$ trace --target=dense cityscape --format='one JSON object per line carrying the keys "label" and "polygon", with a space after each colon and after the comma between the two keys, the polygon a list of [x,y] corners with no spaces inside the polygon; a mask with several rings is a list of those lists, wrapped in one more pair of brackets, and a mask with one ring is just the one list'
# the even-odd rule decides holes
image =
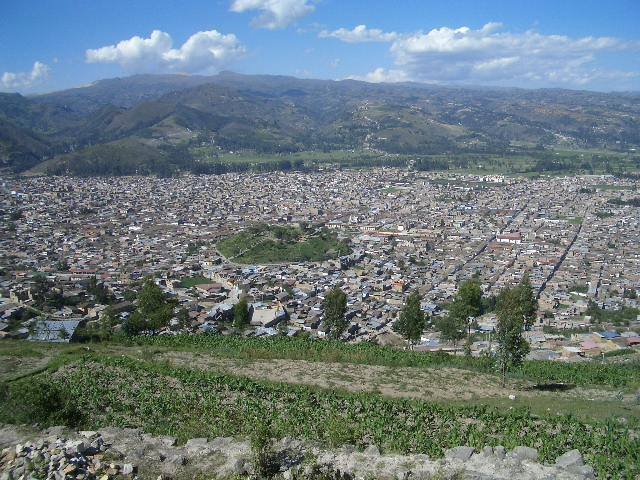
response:
{"label": "dense cityscape", "polygon": [[[45,337],[58,341],[70,341],[76,329],[97,324],[109,304],[117,309],[117,332],[135,307],[127,296],[149,275],[176,303],[172,319],[158,334],[185,332],[233,333],[234,306],[245,297],[251,308],[251,326],[242,333],[249,336],[297,335],[303,333],[324,338],[323,299],[332,288],[339,287],[346,293],[348,328],[342,337],[345,341],[399,344],[393,326],[410,292],[419,291],[422,309],[431,321],[418,343],[417,349],[456,351],[461,347],[441,339],[435,326],[464,280],[478,279],[485,297],[497,297],[502,288],[517,284],[527,274],[539,301],[534,328],[525,333],[531,345],[530,358],[571,360],[588,358],[639,345],[640,219],[631,201],[637,193],[637,181],[604,176],[532,177],[485,176],[419,172],[396,169],[377,169],[209,176],[92,178],[43,177],[7,179],[2,184],[3,231],[0,246],[2,276],[2,335],[8,338]],[[306,229],[310,237],[322,232],[349,246],[346,252],[321,252],[319,261],[281,261],[274,263],[253,263],[252,252],[262,249],[248,240],[242,255],[224,256],[217,245],[257,225],[274,225]],[[492,347],[487,336],[495,329],[496,315],[489,311],[476,319],[473,355]],[[45,274],[49,289],[62,291],[63,302],[55,308],[38,303],[33,292],[37,276]],[[91,279],[107,292],[102,301],[86,287]],[[188,321],[177,320],[181,309],[188,310]]]}

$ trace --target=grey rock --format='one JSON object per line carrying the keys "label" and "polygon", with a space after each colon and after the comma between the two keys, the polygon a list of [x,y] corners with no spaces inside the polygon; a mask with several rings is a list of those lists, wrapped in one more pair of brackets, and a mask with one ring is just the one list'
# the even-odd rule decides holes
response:
{"label": "grey rock", "polygon": [[520,460],[526,460],[535,462],[538,458],[538,451],[534,448],[523,446],[517,446],[510,454],[511,457]]}
{"label": "grey rock", "polygon": [[503,460],[505,458],[506,454],[506,450],[504,446],[499,445],[494,448],[494,453],[495,457],[501,460]]}
{"label": "grey rock", "polygon": [[165,458],[164,463],[167,464],[173,464],[179,466],[181,466],[186,465],[187,461],[186,457],[180,454],[173,454],[175,455],[168,456]]}
{"label": "grey rock", "polygon": [[188,453],[192,455],[203,453],[207,451],[210,446],[207,438],[195,438],[187,441],[185,448]]}
{"label": "grey rock", "polygon": [[594,470],[591,466],[585,465],[575,465],[567,468],[566,470],[571,473],[582,476],[586,480],[591,480],[596,478]]}
{"label": "grey rock", "polygon": [[63,426],[52,426],[45,431],[48,436],[50,436],[61,437],[67,429]]}
{"label": "grey rock", "polygon": [[78,453],[82,454],[87,450],[88,446],[84,441],[78,440],[68,441],[65,446],[66,452],[72,455]]}
{"label": "grey rock", "polygon": [[134,470],[133,464],[127,463],[122,466],[121,473],[123,475],[129,475],[133,474]]}
{"label": "grey rock", "polygon": [[342,446],[342,451],[347,454],[349,454],[355,452],[356,450],[355,446],[350,444],[346,444]]}
{"label": "grey rock", "polygon": [[582,455],[579,451],[574,449],[560,456],[556,460],[555,465],[562,468],[567,468],[565,467],[584,465],[584,463]]}
{"label": "grey rock", "polygon": [[375,445],[369,445],[369,446],[365,448],[363,452],[365,455],[372,456],[379,456],[380,452],[377,446]]}
{"label": "grey rock", "polygon": [[248,473],[248,471],[245,460],[241,458],[239,458],[234,462],[233,466],[233,470],[236,475],[244,475]]}
{"label": "grey rock", "polygon": [[457,459],[463,461],[469,460],[474,452],[474,448],[466,446],[461,446],[446,450],[445,457],[451,459]]}

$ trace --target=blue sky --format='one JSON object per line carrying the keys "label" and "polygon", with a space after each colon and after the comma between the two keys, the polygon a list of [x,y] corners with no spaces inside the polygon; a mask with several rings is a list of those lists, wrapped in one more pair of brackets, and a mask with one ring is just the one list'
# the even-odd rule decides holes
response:
{"label": "blue sky", "polygon": [[212,74],[222,70],[333,79],[355,78],[371,81],[408,81],[468,85],[511,86],[531,88],[554,87],[601,90],[640,90],[640,0],[557,0],[553,1],[413,0],[153,0],[3,0],[0,4],[0,90],[28,93],[56,90],[86,84],[98,79],[140,73],[173,73]]}

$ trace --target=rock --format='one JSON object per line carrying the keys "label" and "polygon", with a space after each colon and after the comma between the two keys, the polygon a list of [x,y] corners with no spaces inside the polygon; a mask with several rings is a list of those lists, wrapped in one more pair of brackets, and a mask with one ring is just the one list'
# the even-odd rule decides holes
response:
{"label": "rock", "polygon": [[48,436],[55,437],[61,437],[67,429],[63,426],[54,426],[52,427],[51,427],[46,430],[45,431]]}
{"label": "rock", "polygon": [[504,446],[499,445],[494,448],[494,453],[495,457],[501,460],[503,460],[505,458],[506,454],[506,450]]}
{"label": "rock", "polygon": [[123,475],[130,475],[134,473],[134,467],[132,464],[128,463],[123,465],[120,473]]}
{"label": "rock", "polygon": [[574,449],[562,455],[556,459],[555,465],[561,468],[565,468],[573,466],[579,466],[584,465],[584,463],[582,455],[579,451]]}
{"label": "rock", "polygon": [[185,448],[189,454],[194,455],[204,453],[209,449],[208,438],[195,438],[187,441]]}
{"label": "rock", "polygon": [[377,446],[373,445],[368,445],[363,452],[365,455],[372,456],[379,456],[380,452]]}
{"label": "rock", "polygon": [[87,450],[88,446],[84,441],[78,440],[68,441],[65,445],[65,449],[67,453],[72,455],[78,453],[82,454]]}
{"label": "rock", "polygon": [[80,436],[81,436],[88,439],[92,439],[98,435],[98,432],[96,431],[91,431],[87,430],[89,431],[82,431],[78,432]]}
{"label": "rock", "polygon": [[158,436],[158,441],[163,445],[167,447],[172,447],[176,445],[177,443],[177,438],[168,436],[160,436],[159,438]]}
{"label": "rock", "polygon": [[510,454],[510,456],[519,460],[526,460],[536,462],[538,458],[538,451],[534,448],[523,446],[517,446]]}
{"label": "rock", "polygon": [[466,446],[459,446],[445,451],[445,457],[451,459],[457,459],[463,461],[469,460],[474,452],[474,448]]}
{"label": "rock", "polygon": [[348,454],[355,452],[356,450],[355,446],[350,444],[346,444],[342,446],[342,451]]}
{"label": "rock", "polygon": [[244,459],[240,458],[239,458],[234,462],[233,466],[233,470],[236,475],[245,475],[248,473],[248,469],[246,467],[246,463]]}
{"label": "rock", "polygon": [[511,394],[507,397],[511,400],[515,400],[516,398],[516,396],[512,394]]}
{"label": "rock", "polygon": [[69,465],[67,465],[63,470],[63,472],[67,475],[71,474],[75,472],[77,468],[75,465],[71,464]]}
{"label": "rock", "polygon": [[568,471],[574,474],[582,476],[584,479],[591,480],[596,478],[594,470],[591,466],[585,465],[575,465],[567,468]]}
{"label": "rock", "polygon": [[489,457],[493,456],[494,452],[492,447],[490,446],[485,446],[484,448],[483,446],[482,452],[481,452],[483,456],[488,457]]}

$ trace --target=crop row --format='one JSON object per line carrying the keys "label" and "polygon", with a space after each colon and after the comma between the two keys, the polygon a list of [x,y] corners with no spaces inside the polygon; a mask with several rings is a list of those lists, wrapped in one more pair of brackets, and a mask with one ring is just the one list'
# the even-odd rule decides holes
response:
{"label": "crop row", "polygon": [[553,462],[557,456],[571,449],[579,449],[602,478],[633,478],[640,473],[640,445],[636,423],[624,425],[616,422],[586,423],[572,417],[535,418],[526,410],[499,411],[488,407],[444,406],[427,402],[404,399],[391,399],[372,393],[351,394],[305,387],[253,381],[248,379],[137,361],[129,358],[87,356],[83,360],[6,385],[0,399],[0,421],[51,423],[76,419],[79,426],[94,428],[102,426],[139,427],[151,433],[173,435],[181,439],[249,434],[258,422],[266,422],[275,437],[292,436],[334,445],[350,443],[361,447],[374,443],[385,451],[425,453],[438,458],[449,447],[467,445],[479,449],[486,445],[503,445],[508,448],[525,445],[537,448],[544,462]]}
{"label": "crop row", "polygon": [[[335,341],[280,337],[268,338],[246,338],[238,336],[203,335],[179,335],[175,336],[136,337],[133,342],[139,344],[160,346],[176,349],[191,349],[209,352],[216,355],[233,358],[272,359],[278,358],[313,361],[351,363],[390,366],[415,367],[453,367],[491,373],[496,371],[490,357],[475,358],[456,356],[445,353],[429,353],[401,350],[396,348],[379,346],[371,343],[351,344]],[[618,388],[631,388],[640,386],[640,364],[637,360],[624,364],[610,364],[597,361],[589,363],[564,363],[548,361],[527,361],[512,375],[538,382],[564,382],[583,386],[600,385]]]}

